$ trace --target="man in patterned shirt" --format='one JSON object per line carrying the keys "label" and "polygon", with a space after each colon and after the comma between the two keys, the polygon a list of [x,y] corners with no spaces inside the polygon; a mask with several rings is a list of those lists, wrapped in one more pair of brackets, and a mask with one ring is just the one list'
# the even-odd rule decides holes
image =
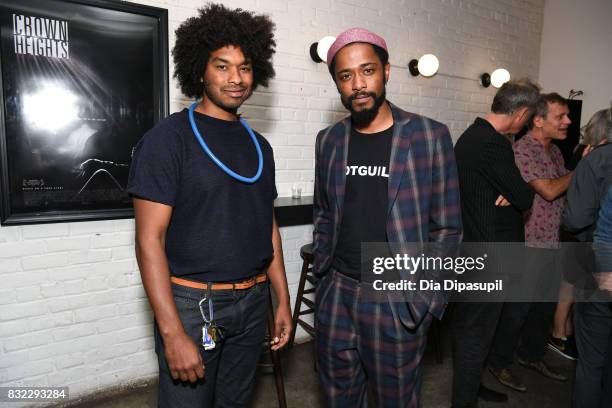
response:
{"label": "man in patterned shirt", "polygon": [[569,112],[567,101],[557,93],[541,94],[534,115],[528,124],[529,130],[527,134],[514,144],[515,160],[523,178],[533,189],[536,193],[532,209],[525,214],[525,240],[529,256],[527,261],[529,278],[537,276],[533,281],[536,285],[533,302],[507,304],[501,316],[493,346],[489,357],[490,371],[501,383],[513,389],[524,392],[528,387],[510,371],[513,360],[514,351],[521,340],[517,351],[519,364],[532,369],[551,379],[565,381],[566,377],[552,369],[543,361],[550,333],[550,326],[557,302],[542,302],[558,294],[560,279],[558,260],[559,230],[566,192],[573,174],[565,168],[562,154],[558,147],[553,144],[553,140],[564,140],[567,136],[567,130],[571,122],[568,116]]}

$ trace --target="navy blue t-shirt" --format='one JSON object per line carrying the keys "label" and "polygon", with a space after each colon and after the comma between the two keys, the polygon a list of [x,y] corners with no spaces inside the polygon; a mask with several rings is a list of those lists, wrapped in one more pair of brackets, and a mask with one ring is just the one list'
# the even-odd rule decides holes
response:
{"label": "navy blue t-shirt", "polygon": [[[263,154],[264,164],[261,178],[254,184],[243,183],[234,179],[221,170],[204,152],[194,135],[189,123],[187,110],[185,109],[161,121],[144,135],[136,147],[131,165],[128,189],[130,195],[174,207],[166,235],[166,253],[172,275],[204,282],[236,281],[256,275],[265,269],[273,254],[272,239],[273,202],[277,196],[275,185],[275,170],[272,148],[260,134],[256,133]],[[195,116],[198,129],[211,150],[228,167],[239,174],[249,178],[256,174],[258,163],[256,149],[246,129],[237,121],[225,121],[195,112]]]}

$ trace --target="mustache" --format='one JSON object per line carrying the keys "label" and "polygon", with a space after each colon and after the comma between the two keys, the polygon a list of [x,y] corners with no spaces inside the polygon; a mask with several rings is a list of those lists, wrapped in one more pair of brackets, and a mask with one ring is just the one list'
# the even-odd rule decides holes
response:
{"label": "mustache", "polygon": [[244,91],[248,88],[244,87],[225,87],[224,86],[223,91],[234,92],[239,92]]}
{"label": "mustache", "polygon": [[348,98],[348,102],[352,102],[353,101],[359,97],[366,96],[373,97],[371,98],[376,99],[376,94],[373,92],[358,92],[352,95]]}

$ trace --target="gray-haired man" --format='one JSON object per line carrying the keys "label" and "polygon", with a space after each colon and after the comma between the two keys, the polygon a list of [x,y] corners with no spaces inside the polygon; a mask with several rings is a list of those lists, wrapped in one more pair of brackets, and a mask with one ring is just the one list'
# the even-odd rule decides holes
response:
{"label": "gray-haired man", "polygon": [[[522,212],[532,206],[534,194],[528,184],[524,182],[516,165],[511,144],[506,135],[518,133],[525,125],[538,100],[539,92],[538,87],[527,79],[505,83],[495,95],[490,113],[483,118],[478,118],[460,137],[455,146],[461,198],[461,210],[464,229],[464,242],[524,242],[524,232]],[[456,303],[452,324],[455,355],[452,403],[454,408],[475,407],[478,396],[487,400],[501,402],[507,399],[505,395],[486,388],[480,384],[482,372],[504,303],[472,303]]]}

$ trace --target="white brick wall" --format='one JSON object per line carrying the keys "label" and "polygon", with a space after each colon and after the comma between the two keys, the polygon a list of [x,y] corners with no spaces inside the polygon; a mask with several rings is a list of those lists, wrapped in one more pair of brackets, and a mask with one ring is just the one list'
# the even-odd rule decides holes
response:
{"label": "white brick wall", "polygon": [[[476,80],[481,73],[503,66],[515,77],[538,75],[543,0],[380,0],[375,3],[362,0],[224,0],[224,4],[269,13],[277,25],[277,53],[274,60],[277,76],[267,89],[259,89],[242,110],[251,124],[269,139],[275,150],[277,186],[281,196],[289,195],[293,184],[300,184],[305,195],[313,192],[314,140],[317,131],[346,115],[324,64],[313,64],[308,55],[309,44],[326,35],[334,35],[351,26],[361,26],[374,30],[387,39],[393,67],[387,89],[389,99],[403,108],[430,116],[447,124],[455,140],[475,117],[486,112],[495,90],[481,88]],[[105,387],[125,383],[156,375],[156,361],[153,350],[151,315],[141,283],[133,252],[134,220],[119,220],[0,228],[0,385],[42,385],[69,386],[73,395],[86,394]],[[312,226],[282,228],[283,243],[291,294],[295,293],[300,268],[299,247],[311,239]],[[169,9],[171,47],[177,26],[203,4],[203,0],[144,0],[138,2]],[[428,52],[434,52],[441,62],[440,74],[430,79],[411,77],[405,68],[409,60]],[[183,97],[173,80],[170,87],[171,111],[179,110],[190,102]]]}

